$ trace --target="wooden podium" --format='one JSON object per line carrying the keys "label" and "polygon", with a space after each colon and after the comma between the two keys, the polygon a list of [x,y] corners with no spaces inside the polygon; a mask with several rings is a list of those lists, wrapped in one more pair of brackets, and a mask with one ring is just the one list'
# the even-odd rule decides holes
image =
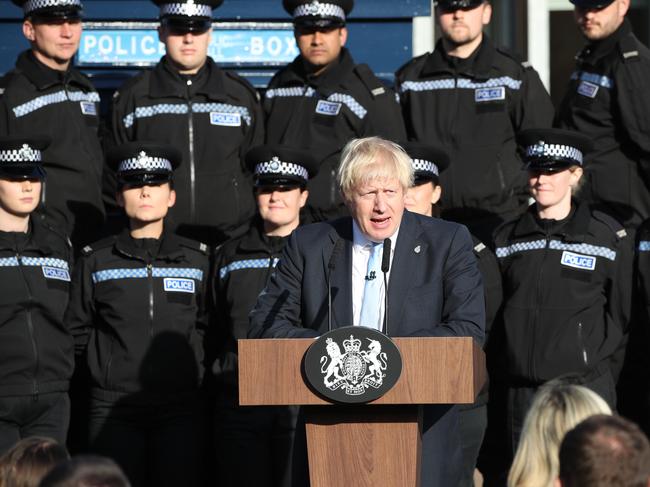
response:
{"label": "wooden podium", "polygon": [[281,339],[239,340],[239,398],[241,406],[280,405],[304,405],[311,487],[328,487],[350,485],[360,486],[419,487],[422,423],[422,404],[472,404],[486,379],[485,356],[479,346],[469,337],[457,338],[393,338],[402,356],[403,366],[401,375],[395,386],[378,400],[362,405],[336,405],[316,394],[305,381],[301,360],[314,339]]}

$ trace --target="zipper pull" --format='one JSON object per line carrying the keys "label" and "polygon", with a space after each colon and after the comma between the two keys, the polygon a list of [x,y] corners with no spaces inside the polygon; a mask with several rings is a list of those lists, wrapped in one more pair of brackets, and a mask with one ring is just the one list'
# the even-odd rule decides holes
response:
{"label": "zipper pull", "polygon": [[147,269],[147,273],[150,278],[152,275],[152,269],[153,267],[151,263],[148,263],[146,267]]}

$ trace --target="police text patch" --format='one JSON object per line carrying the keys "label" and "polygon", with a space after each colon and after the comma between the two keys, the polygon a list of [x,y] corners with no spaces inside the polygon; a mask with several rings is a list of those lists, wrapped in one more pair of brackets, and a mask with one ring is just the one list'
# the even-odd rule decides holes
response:
{"label": "police text patch", "polygon": [[316,113],[323,115],[331,116],[335,116],[339,114],[341,107],[341,103],[334,102],[330,102],[325,100],[320,100],[316,107]]}
{"label": "police text patch", "polygon": [[482,102],[496,101],[505,100],[505,87],[500,87],[481,88],[475,89],[475,102],[479,103]]}
{"label": "police text patch", "polygon": [[561,260],[561,264],[573,268],[592,271],[595,270],[596,262],[596,257],[583,255],[567,251],[563,251]]}
{"label": "police text patch", "polygon": [[45,278],[50,279],[54,279],[69,282],[71,281],[70,276],[68,270],[54,267],[43,266],[42,269]]}
{"label": "police text patch", "polygon": [[599,90],[599,86],[595,84],[591,83],[587,81],[581,81],[579,85],[577,90],[578,94],[591,98],[595,98]]}
{"label": "police text patch", "polygon": [[210,112],[210,123],[213,125],[235,127],[241,126],[241,115],[238,113],[230,113],[214,112]]}
{"label": "police text patch", "polygon": [[164,290],[168,292],[176,292],[195,293],[195,284],[194,280],[190,279],[174,278],[164,278]]}
{"label": "police text patch", "polygon": [[97,112],[95,103],[91,102],[87,102],[81,101],[83,102],[80,102],[82,114],[87,115],[91,115],[96,116]]}

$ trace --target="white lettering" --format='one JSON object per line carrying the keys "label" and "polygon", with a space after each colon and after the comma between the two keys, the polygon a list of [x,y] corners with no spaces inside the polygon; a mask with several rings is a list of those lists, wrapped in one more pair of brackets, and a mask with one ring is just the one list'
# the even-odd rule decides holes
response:
{"label": "white lettering", "polygon": [[99,52],[104,55],[110,54],[114,50],[114,45],[112,37],[108,35],[103,35],[99,37],[98,42]]}
{"label": "white lettering", "polygon": [[264,41],[262,37],[252,36],[250,39],[250,52],[252,56],[263,56],[265,49],[264,45]]}
{"label": "white lettering", "polygon": [[280,37],[275,36],[269,38],[267,42],[267,50],[271,56],[276,57],[280,55],[282,51],[282,41]]}
{"label": "white lettering", "polygon": [[93,35],[87,34],[85,35],[84,36],[84,43],[83,50],[84,54],[87,54],[91,51],[96,48],[97,44],[97,38]]}
{"label": "white lettering", "polygon": [[142,52],[146,55],[152,55],[156,53],[156,50],[154,42],[155,41],[153,37],[151,36],[147,36],[142,38],[141,44],[141,48]]}

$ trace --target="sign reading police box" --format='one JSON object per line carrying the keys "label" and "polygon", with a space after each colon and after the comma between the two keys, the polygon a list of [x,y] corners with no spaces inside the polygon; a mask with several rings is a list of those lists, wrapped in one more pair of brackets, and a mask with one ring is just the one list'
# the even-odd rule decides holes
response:
{"label": "sign reading police box", "polygon": [[310,346],[304,357],[304,371],[309,385],[325,398],[337,403],[365,403],[378,399],[391,389],[399,379],[402,369],[402,359],[398,348],[389,337],[372,328],[351,326],[337,329],[323,335]]}

